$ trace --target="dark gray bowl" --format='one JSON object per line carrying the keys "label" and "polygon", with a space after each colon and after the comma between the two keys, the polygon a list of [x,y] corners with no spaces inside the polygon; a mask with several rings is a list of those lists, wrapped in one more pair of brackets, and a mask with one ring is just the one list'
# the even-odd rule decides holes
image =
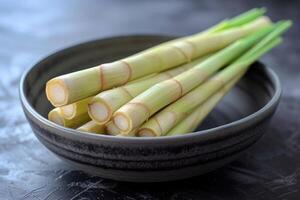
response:
{"label": "dark gray bowl", "polygon": [[159,36],[127,36],[94,41],[74,46],[63,50],[49,56],[38,63],[25,73],[20,84],[20,96],[25,114],[37,138],[51,151],[64,160],[90,173],[100,175],[101,177],[124,181],[149,182],[167,181],[181,179],[202,174],[220,167],[234,160],[245,150],[253,144],[265,133],[269,120],[274,112],[280,99],[281,87],[278,79],[273,71],[259,63],[255,63],[246,75],[209,116],[205,122],[199,128],[197,132],[181,136],[154,138],[123,138],[103,135],[89,134],[59,126],[47,120],[47,114],[51,107],[46,98],[44,90],[46,81],[58,75],[67,73],[124,57],[161,42],[171,39],[171,37]]}

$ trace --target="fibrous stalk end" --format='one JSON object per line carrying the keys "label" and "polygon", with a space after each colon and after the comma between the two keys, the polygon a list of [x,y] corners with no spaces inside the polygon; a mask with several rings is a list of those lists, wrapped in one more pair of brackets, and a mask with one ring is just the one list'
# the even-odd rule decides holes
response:
{"label": "fibrous stalk end", "polygon": [[88,105],[88,112],[91,118],[97,122],[97,123],[101,125],[104,124],[109,121],[112,115],[111,111],[109,107],[106,103],[98,101],[93,101],[89,104]]}
{"label": "fibrous stalk end", "polygon": [[125,133],[130,132],[131,128],[131,125],[129,117],[128,117],[122,113],[116,113],[116,114],[113,119],[113,123],[115,124],[117,128],[121,130],[122,133]]}
{"label": "fibrous stalk end", "polygon": [[65,83],[62,79],[56,78],[47,82],[46,87],[46,95],[48,99],[51,103],[53,105],[56,107],[66,105],[68,100],[67,96],[68,92],[68,90]]}

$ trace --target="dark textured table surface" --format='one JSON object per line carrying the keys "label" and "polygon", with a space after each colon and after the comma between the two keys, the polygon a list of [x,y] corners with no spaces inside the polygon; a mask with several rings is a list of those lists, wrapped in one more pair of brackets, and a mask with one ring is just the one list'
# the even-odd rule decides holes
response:
{"label": "dark textured table surface", "polygon": [[[10,199],[15,200],[22,199],[51,200],[64,199],[165,199],[255,199],[259,200],[278,199],[300,199],[300,68],[299,64],[300,48],[299,31],[300,4],[295,1],[183,1],[120,1],[80,1],[26,0],[22,1],[0,0],[0,7],[0,123],[0,199]],[[271,128],[265,136],[238,160],[223,168],[203,176],[176,182],[153,184],[143,184],[125,183],[102,179],[74,169],[58,159],[43,146],[38,141],[34,136],[23,114],[18,97],[18,84],[21,74],[34,63],[51,52],[76,43],[93,39],[129,34],[164,34],[181,35],[193,33],[211,25],[226,17],[232,16],[248,9],[265,5],[269,10],[269,15],[273,20],[287,18],[294,20],[294,26],[286,35],[284,43],[262,59],[266,64],[278,73],[282,82],[284,91],[281,102],[271,124]]]}

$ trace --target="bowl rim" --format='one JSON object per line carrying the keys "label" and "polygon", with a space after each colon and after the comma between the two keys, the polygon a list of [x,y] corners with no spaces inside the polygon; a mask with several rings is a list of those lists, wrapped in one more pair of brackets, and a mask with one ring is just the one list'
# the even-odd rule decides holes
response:
{"label": "bowl rim", "polygon": [[[52,122],[40,115],[30,104],[25,94],[25,81],[30,74],[31,70],[52,58],[74,48],[79,48],[83,46],[101,42],[107,42],[110,40],[126,39],[140,37],[147,37],[151,38],[155,37],[169,39],[175,38],[174,36],[145,34],[140,34],[136,35],[117,36],[93,40],[69,46],[48,54],[42,58],[31,67],[28,68],[23,74],[20,80],[19,87],[19,96],[24,112],[28,114],[49,129],[55,129],[50,134],[56,134],[60,136],[75,138],[86,140],[98,140],[111,142],[134,143],[139,143],[144,142],[157,144],[159,142],[175,142],[179,140],[185,140],[191,141],[195,138],[202,137],[206,138],[212,136],[212,135],[217,136],[231,132],[234,130],[241,130],[259,123],[265,119],[273,110],[277,105],[281,96],[282,90],[281,84],[279,79],[275,72],[271,69],[262,64],[260,64],[274,88],[274,94],[271,96],[269,101],[261,108],[252,114],[230,123],[208,129],[185,134],[183,135],[179,135],[163,137],[119,137],[108,135],[104,135],[84,132],[69,128],[63,127]],[[256,61],[260,63],[262,62]]]}

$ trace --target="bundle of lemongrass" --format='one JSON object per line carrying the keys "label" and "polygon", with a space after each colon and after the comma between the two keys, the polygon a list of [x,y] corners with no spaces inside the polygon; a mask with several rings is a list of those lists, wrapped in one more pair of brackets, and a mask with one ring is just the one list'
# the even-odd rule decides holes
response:
{"label": "bundle of lemongrass", "polygon": [[164,43],[123,59],[53,78],[46,84],[46,93],[49,100],[56,108],[49,112],[49,119],[54,122],[63,126],[87,132],[123,136],[163,136],[183,134],[192,132],[245,73],[252,63],[281,42],[281,34],[291,26],[291,21],[281,21],[273,24],[268,17],[264,16],[265,9],[253,9],[232,19],[223,21],[215,26],[203,32]]}

